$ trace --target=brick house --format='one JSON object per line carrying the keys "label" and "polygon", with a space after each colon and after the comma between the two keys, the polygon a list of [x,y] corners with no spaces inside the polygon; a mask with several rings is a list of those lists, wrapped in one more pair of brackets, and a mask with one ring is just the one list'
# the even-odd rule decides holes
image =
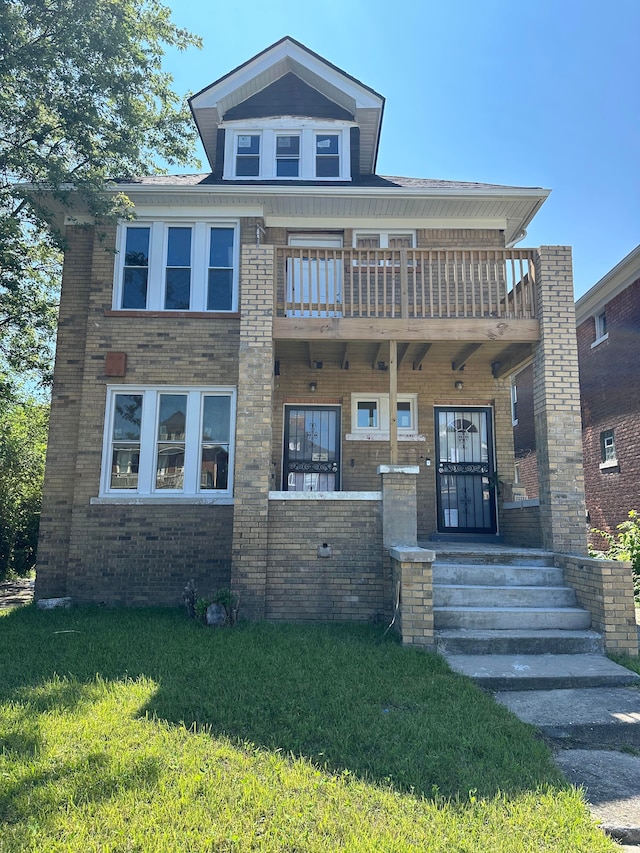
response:
{"label": "brick house", "polygon": [[[190,106],[212,168],[208,174],[146,177],[116,185],[131,198],[138,218],[115,227],[106,239],[79,216],[66,222],[67,238],[35,598],[69,595],[79,602],[177,605],[191,577],[203,597],[229,585],[240,594],[242,614],[250,619],[386,619],[393,609],[391,547],[416,548],[434,536],[535,545],[557,555],[586,553],[571,255],[569,247],[514,248],[548,195],[545,189],[379,176],[375,170],[384,102],[382,96],[292,39],[286,37],[192,97]],[[529,359],[534,365],[533,403],[540,470],[540,506],[511,509],[515,465],[509,376]]]}
{"label": "brick house", "polygon": [[[640,387],[637,376],[637,360],[633,355],[640,353],[640,247],[639,245],[580,298],[575,305],[578,353],[587,521],[589,526],[615,533],[616,526],[626,519],[629,510],[640,508],[640,463],[636,449],[636,438],[640,424]],[[512,408],[517,477],[527,499],[538,499],[538,478],[533,410],[533,368],[529,364],[512,378]],[[599,537],[589,534],[595,546],[600,544]]]}
{"label": "brick house", "polygon": [[639,245],[576,302],[576,321],[579,363],[586,501],[590,526],[613,532],[626,519],[630,509],[640,510],[640,457],[638,453],[638,432],[640,425],[640,383],[638,379],[638,359],[640,355],[640,246]]}

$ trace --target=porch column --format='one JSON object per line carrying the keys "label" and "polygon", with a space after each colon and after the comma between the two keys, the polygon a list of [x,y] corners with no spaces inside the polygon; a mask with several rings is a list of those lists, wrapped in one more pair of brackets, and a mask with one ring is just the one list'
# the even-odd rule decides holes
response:
{"label": "porch column", "polygon": [[390,465],[398,465],[398,447],[397,424],[397,389],[398,385],[397,378],[397,341],[390,339],[389,346],[389,432],[390,456]]}
{"label": "porch column", "polygon": [[417,485],[416,478],[420,471],[419,466],[380,465],[378,471],[382,478],[383,546],[387,548],[395,546],[417,547]]}
{"label": "porch column", "polygon": [[274,252],[271,246],[245,246],[242,251],[240,283],[240,308],[239,375],[237,395],[232,563],[232,590],[239,595],[240,617],[255,620],[265,618],[265,602],[268,537],[268,497],[270,485],[273,378],[273,344],[272,331],[274,296]]}
{"label": "porch column", "polygon": [[571,249],[563,246],[543,246],[538,250],[535,261],[537,313],[540,324],[541,339],[536,346],[534,362],[534,414],[539,480],[540,519],[543,545],[546,549],[564,553],[585,554],[587,549],[586,515],[582,458],[582,436]]}

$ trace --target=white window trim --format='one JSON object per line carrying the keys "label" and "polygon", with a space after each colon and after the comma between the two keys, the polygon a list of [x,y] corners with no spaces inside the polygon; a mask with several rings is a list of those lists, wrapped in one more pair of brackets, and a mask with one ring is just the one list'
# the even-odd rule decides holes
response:
{"label": "white window trim", "polygon": [[517,410],[517,404],[518,400],[517,393],[517,386],[515,381],[512,381],[511,386],[511,404],[512,426],[518,425],[518,418],[514,416]]}
{"label": "white window trim", "polygon": [[[119,311],[138,311],[171,312],[177,309],[165,309],[165,300],[168,236],[170,227],[188,227],[192,228],[191,251],[191,305],[187,312],[233,313],[238,311],[239,259],[240,255],[239,220],[185,220],[173,219],[159,220],[141,217],[133,222],[119,222],[117,236],[112,309]],[[234,245],[232,307],[228,310],[207,309],[208,270],[211,228],[232,228],[234,232]],[[128,228],[150,228],[149,255],[146,308],[131,309],[122,307],[126,241]]]}
{"label": "white window trim", "polygon": [[[359,229],[353,231],[353,248],[356,248],[358,236],[370,236],[379,235],[380,239],[380,249],[388,249],[389,243],[389,237],[393,237],[399,235],[411,235],[413,244],[412,248],[416,248],[416,231],[413,229]],[[371,251],[375,251],[373,248]]]}
{"label": "white window trim", "polygon": [[[330,181],[351,181],[350,144],[350,128],[356,126],[355,122],[332,120],[310,119],[298,119],[294,117],[283,117],[237,121],[222,122],[219,127],[226,129],[223,179],[248,181],[261,180],[293,181],[310,180],[323,182]],[[317,134],[330,134],[335,132],[339,137],[338,143],[340,168],[338,177],[317,177],[315,173],[315,138]],[[241,135],[261,135],[260,167],[258,176],[237,176],[236,171],[237,138]],[[300,136],[299,175],[294,177],[278,176],[276,160],[276,136],[287,135]]]}
{"label": "white window trim", "polygon": [[[389,394],[383,393],[352,393],[351,398],[351,426],[352,432],[345,436],[346,440],[355,441],[388,441],[390,436],[390,419]],[[413,426],[409,428],[397,427],[398,440],[409,441],[424,441],[426,436],[418,434],[418,394],[397,394],[397,402],[409,402]],[[358,402],[376,402],[378,413],[378,428],[357,427]]]}
{"label": "white window trim", "polygon": [[[233,482],[236,414],[236,388],[229,386],[198,387],[177,385],[163,386],[114,385],[107,388],[100,487],[98,502],[102,499],[123,503],[183,501],[205,503],[228,502],[233,495]],[[185,441],[185,490],[155,489],[158,407],[161,394],[178,394],[187,395],[187,425]],[[200,451],[202,440],[202,400],[206,395],[230,397],[230,419],[228,473],[227,489],[221,490],[204,490],[199,487]],[[140,457],[137,489],[112,489],[111,484],[113,429],[115,410],[115,399],[118,394],[137,394],[143,396],[140,436]]]}
{"label": "white window trim", "polygon": [[595,332],[596,338],[591,345],[592,349],[608,339],[610,333],[606,332],[602,333],[603,322],[601,318],[605,317],[605,324],[606,322],[606,310],[601,310],[594,315]]}

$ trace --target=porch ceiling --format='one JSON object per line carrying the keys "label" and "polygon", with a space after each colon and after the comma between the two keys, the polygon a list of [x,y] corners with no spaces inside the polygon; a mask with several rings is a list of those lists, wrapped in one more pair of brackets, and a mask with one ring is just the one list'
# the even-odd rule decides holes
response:
{"label": "porch ceiling", "polygon": [[[469,365],[484,367],[497,378],[509,375],[532,356],[534,344],[492,341],[480,344],[469,344],[463,341],[437,341],[430,343],[423,341],[398,342],[398,372],[417,370],[427,371],[433,366],[447,366],[457,375]],[[275,359],[283,363],[297,363],[306,365],[312,370],[330,367],[338,367],[345,370],[357,365],[377,370],[389,368],[389,341],[303,341],[281,340],[275,342]]]}

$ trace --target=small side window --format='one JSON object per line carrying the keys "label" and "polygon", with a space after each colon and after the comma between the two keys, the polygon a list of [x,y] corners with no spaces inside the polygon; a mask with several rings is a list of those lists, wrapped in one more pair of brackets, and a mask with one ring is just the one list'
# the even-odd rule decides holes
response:
{"label": "small side window", "polygon": [[602,461],[603,463],[616,461],[617,457],[615,444],[614,429],[601,432],[600,436]]}

